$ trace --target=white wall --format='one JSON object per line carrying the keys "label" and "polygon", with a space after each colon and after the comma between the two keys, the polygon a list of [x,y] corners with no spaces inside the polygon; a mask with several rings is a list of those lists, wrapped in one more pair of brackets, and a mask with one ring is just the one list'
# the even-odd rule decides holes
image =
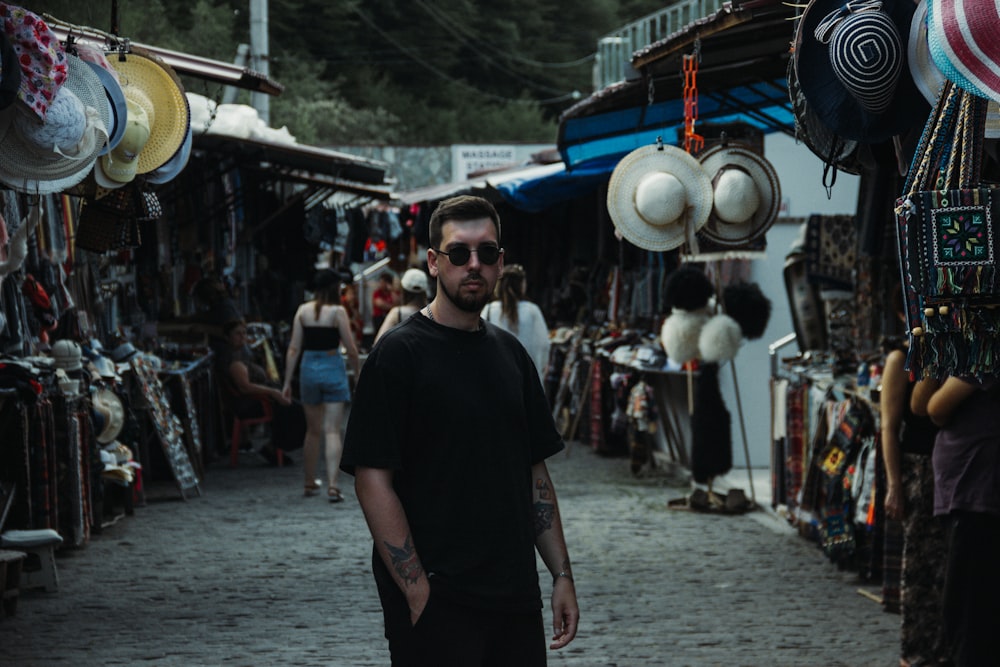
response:
{"label": "white wall", "polygon": [[[766,332],[760,339],[747,342],[734,360],[746,432],[751,467],[768,467],[770,463],[770,405],[769,388],[770,366],[768,344],[794,331],[783,279],[784,261],[789,249],[799,232],[799,225],[779,220],[767,233],[767,258],[753,261],[753,278],[772,302],[772,313]],[[859,177],[839,172],[830,200],[822,184],[823,163],[806,146],[783,134],[775,133],[765,137],[765,155],[777,172],[786,209],[782,215],[804,219],[813,214],[855,214]],[[724,399],[732,417],[733,462],[736,467],[743,467],[746,463],[732,368],[726,367],[720,372],[720,383]],[[791,356],[799,350],[794,343],[780,351],[778,356]]]}

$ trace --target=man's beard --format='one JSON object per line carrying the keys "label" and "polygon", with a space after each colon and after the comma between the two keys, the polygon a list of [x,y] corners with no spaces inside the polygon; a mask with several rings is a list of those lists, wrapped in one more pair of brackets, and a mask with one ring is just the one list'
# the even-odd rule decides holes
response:
{"label": "man's beard", "polygon": [[[462,311],[473,313],[480,313],[485,305],[492,300],[492,290],[488,289],[478,296],[456,294],[452,294],[442,280],[439,284],[439,288],[446,298]],[[480,276],[477,277],[485,283],[486,281]],[[461,292],[461,284],[458,291]]]}

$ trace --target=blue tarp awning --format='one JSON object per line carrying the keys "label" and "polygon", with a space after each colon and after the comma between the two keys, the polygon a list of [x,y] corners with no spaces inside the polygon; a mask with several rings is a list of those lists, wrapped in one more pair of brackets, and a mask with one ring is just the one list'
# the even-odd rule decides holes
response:
{"label": "blue tarp awning", "polygon": [[546,165],[538,165],[511,173],[500,173],[487,177],[487,183],[499,193],[505,201],[518,210],[535,213],[550,207],[585,195],[592,192],[607,182],[618,161],[618,157],[595,160],[585,165],[580,165],[571,171],[567,171],[563,162]]}
{"label": "blue tarp awning", "polygon": [[[566,119],[560,124],[559,148],[561,156],[570,171],[596,160],[622,157],[633,150],[656,142],[657,137],[661,137],[664,143],[677,145],[682,142],[684,126],[684,99],[673,99],[648,105],[628,107],[588,116]],[[724,124],[742,122],[768,133],[776,131],[794,132],[794,120],[787,94],[785,79],[771,83],[740,86],[710,94],[702,94],[698,100],[699,114],[694,130],[698,132],[698,123]]]}

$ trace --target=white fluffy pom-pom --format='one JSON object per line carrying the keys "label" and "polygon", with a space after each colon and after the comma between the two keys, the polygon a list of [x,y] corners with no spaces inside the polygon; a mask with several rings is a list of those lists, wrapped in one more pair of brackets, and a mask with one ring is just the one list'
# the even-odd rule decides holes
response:
{"label": "white fluffy pom-pom", "polygon": [[674,309],[664,322],[661,330],[660,341],[669,359],[681,364],[699,357],[698,341],[699,333],[709,316],[700,311],[691,312],[679,309]]}
{"label": "white fluffy pom-pom", "polygon": [[702,328],[699,336],[698,347],[701,359],[707,362],[719,362],[732,360],[736,355],[743,341],[742,331],[738,322],[728,315],[718,314],[709,319]]}

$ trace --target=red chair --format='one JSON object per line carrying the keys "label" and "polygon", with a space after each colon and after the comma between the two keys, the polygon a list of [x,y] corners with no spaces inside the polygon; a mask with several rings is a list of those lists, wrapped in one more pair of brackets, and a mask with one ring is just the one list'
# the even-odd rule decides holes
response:
{"label": "red chair", "polygon": [[[219,403],[224,425],[226,417],[232,417],[232,428],[230,442],[230,467],[238,467],[241,437],[251,425],[271,423],[273,419],[273,410],[270,401],[264,398],[259,399],[262,410],[262,415],[255,417],[239,418],[232,407],[236,398],[232,389],[222,377],[216,377],[216,383],[218,388]],[[283,452],[279,449],[275,448],[277,463],[280,467],[284,463]]]}
{"label": "red chair", "polygon": [[[230,463],[231,467],[238,467],[240,440],[241,436],[246,428],[252,425],[270,423],[273,418],[273,413],[270,401],[262,399],[260,402],[263,410],[263,415],[257,417],[241,418],[233,416],[233,425],[231,437]],[[277,462],[278,466],[283,466],[283,453],[281,449],[275,448]]]}

